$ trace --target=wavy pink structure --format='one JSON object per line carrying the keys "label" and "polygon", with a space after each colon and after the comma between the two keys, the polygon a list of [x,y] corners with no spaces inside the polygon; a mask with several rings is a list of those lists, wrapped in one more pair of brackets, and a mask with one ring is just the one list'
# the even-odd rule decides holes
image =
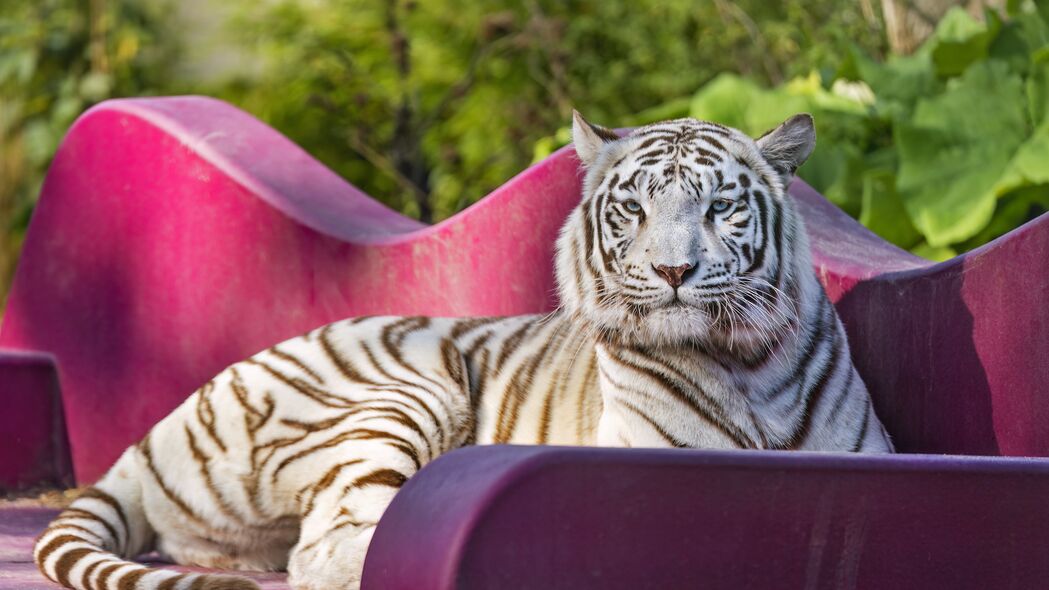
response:
{"label": "wavy pink structure", "polygon": [[[55,157],[34,216],[0,331],[0,347],[52,354],[61,380],[61,407],[50,357],[38,357],[28,378],[25,353],[0,351],[0,399],[9,410],[0,424],[22,446],[0,448],[0,487],[69,482],[69,456],[80,483],[99,476],[122,450],[218,370],[274,343],[343,317],[368,314],[501,315],[544,311],[553,308],[552,247],[560,225],[579,197],[580,177],[574,151],[560,150],[455,217],[429,228],[391,211],[342,180],[277,132],[226,103],[197,97],[108,101],[78,119]],[[686,587],[700,575],[708,587],[886,587],[903,583],[925,587],[1029,587],[1049,579],[1049,460],[898,455],[881,458],[789,454],[490,447],[457,451],[427,467],[407,484],[381,522],[365,567],[365,588],[619,587]],[[1049,264],[1049,217],[1043,217],[976,251],[938,265],[916,258],[880,240],[798,180],[790,189],[806,217],[819,275],[847,325],[853,356],[901,452],[1043,456],[1049,454]],[[0,517],[0,561],[6,556]]]}
{"label": "wavy pink structure", "polygon": [[83,115],[68,134],[51,167],[29,231],[4,318],[0,346],[46,351],[58,357],[74,466],[80,482],[99,476],[129,443],[137,439],[197,387],[227,365],[282,340],[347,316],[382,314],[468,315],[529,313],[555,305],[550,261],[559,224],[573,205],[578,188],[575,159],[567,151],[522,175],[456,218],[430,228],[391,211],[335,175],[281,135],[245,113],[217,100],[194,98],[108,101]]}

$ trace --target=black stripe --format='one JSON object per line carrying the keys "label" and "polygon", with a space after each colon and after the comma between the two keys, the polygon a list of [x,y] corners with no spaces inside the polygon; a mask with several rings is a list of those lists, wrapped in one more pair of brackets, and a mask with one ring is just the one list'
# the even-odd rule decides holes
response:
{"label": "black stripe", "polygon": [[678,448],[689,448],[688,444],[670,434],[664,427],[642,411],[637,407],[624,400],[616,400],[617,404],[627,408],[650,425],[658,434],[672,446]]}
{"label": "black stripe", "polygon": [[188,424],[185,424],[184,429],[191,454],[196,462],[205,486],[214,500],[216,505],[226,517],[240,524],[244,524],[243,520],[239,515],[221,494],[220,490],[216,487],[210,473],[207,456],[201,450],[197,444],[196,438]]}
{"label": "black stripe", "polygon": [[319,339],[323,350],[329,359],[346,379],[352,382],[368,385],[378,385],[378,383],[363,376],[352,364],[352,363],[339,352],[330,341],[329,334],[333,325],[330,324],[321,330]]}
{"label": "black stripe", "polygon": [[723,153],[727,153],[729,152],[721,142],[714,138],[706,135],[700,135],[699,138]]}
{"label": "black stripe", "polygon": [[357,428],[352,430],[340,433],[322,442],[284,458],[271,475],[271,481],[275,484],[279,473],[290,464],[321,450],[334,447],[351,440],[390,440],[413,450],[410,455],[418,465],[419,458],[414,446],[407,440],[400,436],[388,432],[365,428]]}
{"label": "black stripe", "polygon": [[113,564],[102,569],[96,581],[96,587],[101,590],[104,589],[108,589],[108,580],[115,572],[123,567],[130,565],[129,562],[125,562],[121,561]]}
{"label": "black stripe", "polygon": [[78,536],[70,534],[61,534],[54,537],[43,547],[36,553],[36,562],[39,568],[46,573],[45,566],[47,560],[51,554],[58,550],[64,545],[71,543],[90,543],[84,539]]}
{"label": "black stripe", "polygon": [[273,355],[285,361],[294,365],[319,383],[324,383],[324,378],[314,371],[299,359],[290,354],[284,352],[276,346],[272,346],[269,350]]}
{"label": "black stripe", "polygon": [[275,378],[300,393],[322,405],[333,408],[347,408],[352,406],[353,402],[337,395],[312,385],[297,377],[291,377],[275,369],[266,363],[250,358],[244,362],[261,368]]}
{"label": "black stripe", "polygon": [[[518,365],[510,379],[496,418],[496,429],[493,435],[493,442],[498,444],[508,442],[519,417],[520,408],[527,399],[533,385],[535,375],[541,362],[552,348],[554,338],[546,338],[540,349],[525,359]],[[555,337],[559,332],[554,332]]]}
{"label": "black stripe", "polygon": [[123,542],[117,536],[113,539],[119,543],[128,542],[127,541],[131,531],[129,525],[125,512],[119,502],[112,496],[96,487],[90,487],[81,494],[77,499],[96,499],[110,506],[118,516],[121,525],[125,533]]}
{"label": "black stripe", "polygon": [[110,522],[101,516],[89,510],[76,506],[72,506],[65,510],[56,518],[55,523],[67,519],[81,519],[95,521],[103,525],[113,541],[114,545],[119,545],[119,537],[117,531]]}
{"label": "black stripe", "polygon": [[393,469],[383,468],[374,471],[358,478],[351,484],[347,487],[347,491],[352,488],[360,488],[371,485],[385,486],[399,488],[407,481],[408,477],[401,473]]}
{"label": "black stripe", "polygon": [[[637,364],[614,354],[612,349],[608,349],[609,356],[620,364],[641,374],[663,387],[697,415],[718,428],[740,448],[754,448],[754,444],[744,432],[734,425],[719,418],[716,414],[724,414],[718,404],[697,384],[686,378],[682,380],[695,392],[694,396],[672,378],[676,376],[685,377],[679,371],[662,363],[658,364],[661,370],[657,370]],[[647,362],[659,363],[658,359],[645,355],[641,355]]]}
{"label": "black stripe", "polygon": [[823,336],[826,330],[827,302],[824,298],[819,304],[820,306],[816,313],[816,322],[805,334],[807,339],[804,350],[798,357],[799,361],[791,375],[769,390],[774,395],[782,394],[788,387],[802,378],[807,366],[805,361],[813,356],[817,348],[824,340]]}
{"label": "black stripe", "polygon": [[[792,449],[796,449],[805,443],[810,433],[813,416],[820,403],[827,384],[836,371],[840,362],[844,348],[836,337],[832,336],[830,341],[831,351],[825,364],[818,370],[816,379],[812,386],[805,391],[803,403],[802,421],[791,437],[787,446]],[[805,364],[810,363],[811,359],[801,358],[801,362]]]}
{"label": "black stripe", "polygon": [[856,441],[850,450],[852,452],[859,452],[861,449],[868,430],[869,424],[871,417],[871,411],[870,413],[871,405],[869,401],[865,404],[864,411],[863,424],[858,437]]}
{"label": "black stripe", "polygon": [[[80,585],[86,588],[94,588],[95,586],[91,583],[90,576],[98,567],[104,564],[111,564],[115,562],[119,563],[119,560],[108,558],[104,558],[96,561],[87,566],[82,573]],[[166,590],[162,585],[158,590]]]}
{"label": "black stripe", "polygon": [[[215,421],[215,414],[210,399],[210,397],[214,390],[214,385],[213,381],[209,381],[197,391],[197,401],[195,410],[198,420],[205,428],[209,436],[218,447],[224,452],[226,452],[226,446],[217,432],[214,425]],[[237,375],[235,368],[230,370],[234,379],[238,376]]]}
{"label": "black stripe", "polygon": [[316,497],[334,483],[343,469],[355,465],[362,463],[365,459],[353,459],[338,464],[330,469],[316,482],[309,487],[311,493],[306,507],[301,513],[304,517],[312,511]]}
{"label": "black stripe", "polygon": [[424,330],[430,326],[430,319],[423,317],[405,318],[383,328],[381,336],[382,343],[387,354],[401,367],[435,387],[437,392],[447,392],[447,384],[438,381],[425,374],[413,365],[403,356],[401,348],[405,339],[412,334]]}
{"label": "black stripe", "polygon": [[403,426],[416,433],[427,447],[428,456],[432,459],[436,454],[429,438],[415,420],[405,412],[399,408],[387,406],[369,406],[363,411],[370,412],[378,412],[379,416],[367,416],[361,419],[363,421],[374,418],[379,418],[392,421]]}
{"label": "black stripe", "polygon": [[622,190],[629,188],[636,188],[636,180],[638,176],[641,172],[641,168],[639,168],[634,170],[634,171],[628,179],[619,184],[618,188]]}
{"label": "black stripe", "polygon": [[773,235],[776,246],[776,260],[775,271],[772,283],[775,286],[780,287],[784,261],[785,261],[784,254],[784,224],[783,207],[777,200],[770,199],[772,207],[771,211],[774,215],[773,224]]}
{"label": "black stripe", "polygon": [[157,482],[158,486],[167,498],[187,516],[191,520],[198,524],[206,526],[204,520],[199,516],[171,489],[167,485],[162,478],[153,461],[151,446],[151,435],[147,434],[138,445],[139,450],[146,461],[147,468]]}
{"label": "black stripe", "polygon": [[855,369],[850,367],[846,381],[839,396],[835,401],[829,413],[828,422],[834,424],[840,411],[844,405],[845,401],[850,398],[849,393],[856,373]]}

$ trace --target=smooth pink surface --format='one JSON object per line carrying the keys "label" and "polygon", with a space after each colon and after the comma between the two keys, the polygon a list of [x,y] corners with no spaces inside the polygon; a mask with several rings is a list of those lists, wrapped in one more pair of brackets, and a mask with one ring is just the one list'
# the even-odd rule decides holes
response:
{"label": "smooth pink surface", "polygon": [[64,487],[72,485],[69,451],[64,423],[57,370],[52,355],[5,349],[0,349],[0,454],[0,491],[19,490],[44,486]]}
{"label": "smooth pink surface", "polygon": [[[497,315],[546,311],[555,305],[551,255],[557,230],[578,198],[580,175],[572,149],[562,150],[512,180],[474,206],[437,226],[425,227],[388,210],[343,181],[270,128],[229,105],[205,97],[115,100],[95,107],[76,123],[57,154],[31,225],[0,335],[0,345],[52,352],[59,361],[73,457],[79,481],[98,476],[120,452],[199,385],[223,367],[283,339],[343,317],[368,314]],[[1049,283],[1049,219],[1044,217],[979,250],[935,266],[881,241],[798,181],[790,191],[799,200],[810,231],[817,270],[847,325],[855,360],[888,427],[902,451],[1026,455],[1049,453],[1049,400],[1043,385],[1049,378],[1049,315],[1043,310]]]}
{"label": "smooth pink surface", "polygon": [[554,306],[551,258],[558,227],[578,197],[577,163],[569,150],[524,173],[450,221],[428,228],[390,211],[340,179],[272,129],[227,104],[210,99],[193,97],[109,101],[89,111],[71,129],[54,160],[28,234],[0,334],[0,345],[52,352],[59,360],[77,480],[84,482],[98,477],[122,451],[202,383],[224,367],[284,339],[347,316],[377,314],[467,315],[529,313]]}

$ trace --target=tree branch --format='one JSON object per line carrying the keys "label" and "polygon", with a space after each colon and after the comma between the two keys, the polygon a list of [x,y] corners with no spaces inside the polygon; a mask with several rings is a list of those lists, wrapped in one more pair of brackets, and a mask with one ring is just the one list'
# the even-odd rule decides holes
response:
{"label": "tree branch", "polygon": [[723,0],[714,0],[715,6],[724,21],[731,17],[743,26],[757,47],[762,57],[762,65],[771,82],[775,85],[782,83],[783,75],[769,54],[768,43],[759,28],[750,16],[741,8],[737,5]]}
{"label": "tree branch", "polygon": [[[396,184],[409,193],[414,201],[418,204],[425,204],[429,210],[429,195],[400,171],[392,160],[369,146],[361,139],[357,133],[349,133],[347,137],[351,149],[381,172],[391,178]],[[422,210],[419,217],[422,218]]]}

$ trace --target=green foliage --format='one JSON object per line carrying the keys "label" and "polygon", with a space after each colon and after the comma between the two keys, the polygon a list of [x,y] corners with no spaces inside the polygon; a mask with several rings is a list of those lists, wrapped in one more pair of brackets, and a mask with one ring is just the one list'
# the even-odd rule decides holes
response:
{"label": "green foliage", "polygon": [[[822,78],[815,73],[799,77],[770,89],[735,74],[722,74],[698,90],[689,101],[674,100],[639,123],[668,116],[688,116],[719,121],[758,135],[797,111],[814,113],[819,140],[815,153],[799,171],[800,176],[879,235],[922,256],[941,260],[984,243],[1049,209],[1049,24],[1034,4],[1018,5],[1007,20],[989,11],[980,22],[961,9],[951,9],[940,22],[934,34],[914,55],[875,60],[856,47],[833,75]],[[538,156],[557,144],[548,142]]]}
{"label": "green foliage", "polygon": [[71,0],[0,0],[0,185],[0,303],[13,268],[19,246],[46,169],[60,141],[76,117],[93,104],[108,97],[149,94],[165,86],[168,68],[176,53],[175,46],[162,41],[157,33],[166,9],[164,2],[146,4],[133,0],[79,2]]}
{"label": "green foliage", "polygon": [[566,126],[573,106],[595,121],[622,126],[685,115],[716,119],[758,134],[799,110],[815,113],[820,140],[816,151],[799,174],[860,221],[893,242],[926,256],[944,257],[994,238],[1049,206],[1049,29],[1044,2],[1012,0],[1007,17],[990,13],[981,22],[956,9],[945,16],[931,39],[912,56],[886,56],[881,24],[863,17],[860,4],[828,0],[769,2],[761,0],[426,0],[229,0],[235,16],[226,42],[253,62],[233,77],[180,78],[178,39],[170,24],[171,0],[0,0],[0,294],[48,163],[71,122],[89,106],[107,97],[197,92],[222,97],[271,124],[356,185],[400,211],[430,221],[441,220],[477,200],[537,159],[570,140]]}
{"label": "green foliage", "polygon": [[503,0],[496,2],[335,0],[258,2],[241,0],[242,15],[235,30],[241,43],[255,48],[265,65],[260,76],[206,90],[251,111],[286,134],[347,179],[398,210],[428,221],[445,218],[480,198],[528,165],[537,141],[568,122],[573,106],[595,119],[629,125],[636,113],[690,93],[723,70],[774,83],[810,69],[833,68],[852,38],[878,52],[882,35],[859,16],[856,5],[843,10],[835,0],[777,3],[755,0],[695,2],[691,0]]}
{"label": "green foliage", "polygon": [[1046,57],[1049,46],[1049,27],[1040,13],[1032,6],[1017,11],[1005,22],[989,11],[981,24],[959,9],[946,14],[935,34],[911,60],[910,71],[934,90],[912,98],[893,94],[884,109],[874,109],[871,117],[885,119],[891,126],[897,161],[895,186],[910,221],[924,239],[916,243],[895,242],[925,252],[936,249],[945,256],[980,245],[1044,211],[1049,202],[1049,145],[1046,135]]}
{"label": "green foliage", "polygon": [[[689,107],[694,90],[726,70],[766,84],[775,84],[813,70],[833,72],[852,43],[880,55],[885,42],[878,24],[862,17],[859,4],[844,6],[837,0],[771,3],[760,0],[426,0],[229,0],[219,12],[206,2],[194,0],[183,11],[210,11],[201,23],[231,12],[236,16],[218,43],[180,24],[174,0],[0,0],[0,300],[5,292],[23,234],[48,164],[72,121],[94,103],[110,97],[197,93],[221,97],[265,120],[359,187],[400,211],[431,222],[445,218],[482,197],[528,165],[534,155],[567,140],[566,136],[543,138],[568,122],[573,106],[597,120],[629,125],[640,111],[649,117]],[[247,58],[235,75],[217,74],[209,56],[195,69],[209,74],[195,77],[184,61],[198,48],[210,45]],[[229,55],[215,55],[215,62],[230,64]]]}

